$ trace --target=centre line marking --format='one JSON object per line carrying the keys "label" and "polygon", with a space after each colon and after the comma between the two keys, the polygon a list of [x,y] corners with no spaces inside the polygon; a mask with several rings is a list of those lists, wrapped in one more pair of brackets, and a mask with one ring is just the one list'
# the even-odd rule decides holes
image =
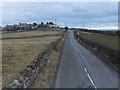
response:
{"label": "centre line marking", "polygon": [[93,81],[88,72],[86,68],[85,69],[85,73],[86,71],[87,75],[95,89],[96,90],[97,90],[97,89]]}

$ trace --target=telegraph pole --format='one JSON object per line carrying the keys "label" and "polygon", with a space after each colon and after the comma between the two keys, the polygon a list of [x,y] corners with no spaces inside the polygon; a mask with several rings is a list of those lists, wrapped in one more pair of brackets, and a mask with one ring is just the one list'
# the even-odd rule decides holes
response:
{"label": "telegraph pole", "polygon": [[56,18],[55,20],[55,28],[56,26]]}
{"label": "telegraph pole", "polygon": [[84,29],[84,19],[83,21],[83,31]]}

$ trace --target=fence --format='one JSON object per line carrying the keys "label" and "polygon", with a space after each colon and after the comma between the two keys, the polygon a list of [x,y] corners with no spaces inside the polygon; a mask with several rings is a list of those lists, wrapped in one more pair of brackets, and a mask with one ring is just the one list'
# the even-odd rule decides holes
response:
{"label": "fence", "polygon": [[93,48],[100,52],[101,53],[103,53],[109,57],[112,63],[117,64],[118,64],[120,56],[119,57],[120,53],[120,52],[112,49],[110,48],[100,44],[86,39],[79,36],[75,30],[74,34],[76,39],[77,37],[78,41],[87,46],[91,48]]}
{"label": "fence", "polygon": [[60,42],[64,36],[64,33],[61,38],[56,41],[52,42],[48,45],[47,44],[47,49],[45,50],[40,54],[38,56],[36,59],[37,60],[35,60],[30,64],[32,65],[27,66],[24,70],[17,75],[16,79],[15,79],[10,83],[9,84],[9,85],[3,88],[5,90],[13,88],[12,89],[12,90],[18,88],[29,88],[34,80],[35,80],[36,77],[40,72],[45,65],[46,64],[48,55],[51,53],[52,49],[55,49],[59,41]]}

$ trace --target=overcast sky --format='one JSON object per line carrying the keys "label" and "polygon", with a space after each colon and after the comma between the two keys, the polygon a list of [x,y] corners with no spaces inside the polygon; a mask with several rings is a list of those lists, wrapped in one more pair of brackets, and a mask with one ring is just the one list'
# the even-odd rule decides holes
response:
{"label": "overcast sky", "polygon": [[55,3],[53,2],[32,2],[11,2],[11,3],[6,2],[2,4],[2,25],[9,24],[16,24],[20,22],[26,22],[31,23],[35,22],[40,23],[41,21],[45,22],[49,21],[53,21],[54,22],[56,18],[57,25],[63,26],[66,24],[64,23],[66,19],[66,22],[67,26],[72,27],[82,27],[83,25],[83,21],[84,19],[85,27],[88,28],[117,28],[118,20],[118,3],[116,2],[70,2],[72,3],[68,2]]}

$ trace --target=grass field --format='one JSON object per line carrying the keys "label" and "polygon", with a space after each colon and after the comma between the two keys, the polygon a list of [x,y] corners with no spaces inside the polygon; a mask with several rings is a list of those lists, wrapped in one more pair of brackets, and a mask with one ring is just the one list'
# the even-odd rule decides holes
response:
{"label": "grass field", "polygon": [[[49,37],[38,38],[22,39],[18,39],[6,40],[2,40],[2,77],[3,75],[2,80],[3,78],[2,82],[3,86],[7,85],[10,81],[14,79],[17,74],[33,61],[37,56],[40,52],[46,48],[46,44],[51,43],[49,42],[54,41],[61,37],[59,36],[47,36]],[[9,36],[13,36],[11,37],[15,36],[14,37],[18,35],[21,36],[32,35],[43,34],[41,35],[45,34],[44,35],[49,33],[53,34],[54,33],[61,33],[61,31],[55,31],[49,30],[51,31],[47,30],[49,31],[33,31],[27,32],[23,33],[25,32],[15,33],[9,33],[8,37]]]}
{"label": "grass field", "polygon": [[[85,32],[79,31],[79,35],[82,37],[91,41],[93,41],[103,45],[111,48],[115,50],[118,50],[118,36],[112,36],[103,34],[93,33]],[[120,38],[120,37],[119,36],[119,38]]]}
{"label": "grass field", "polygon": [[[59,34],[60,32],[59,31],[54,29],[55,28],[47,28],[45,29],[40,29],[32,31],[21,32],[7,33],[2,34],[2,38],[8,38],[19,37],[32,36],[40,35],[51,34]],[[0,33],[0,35],[1,35],[1,34]]]}

